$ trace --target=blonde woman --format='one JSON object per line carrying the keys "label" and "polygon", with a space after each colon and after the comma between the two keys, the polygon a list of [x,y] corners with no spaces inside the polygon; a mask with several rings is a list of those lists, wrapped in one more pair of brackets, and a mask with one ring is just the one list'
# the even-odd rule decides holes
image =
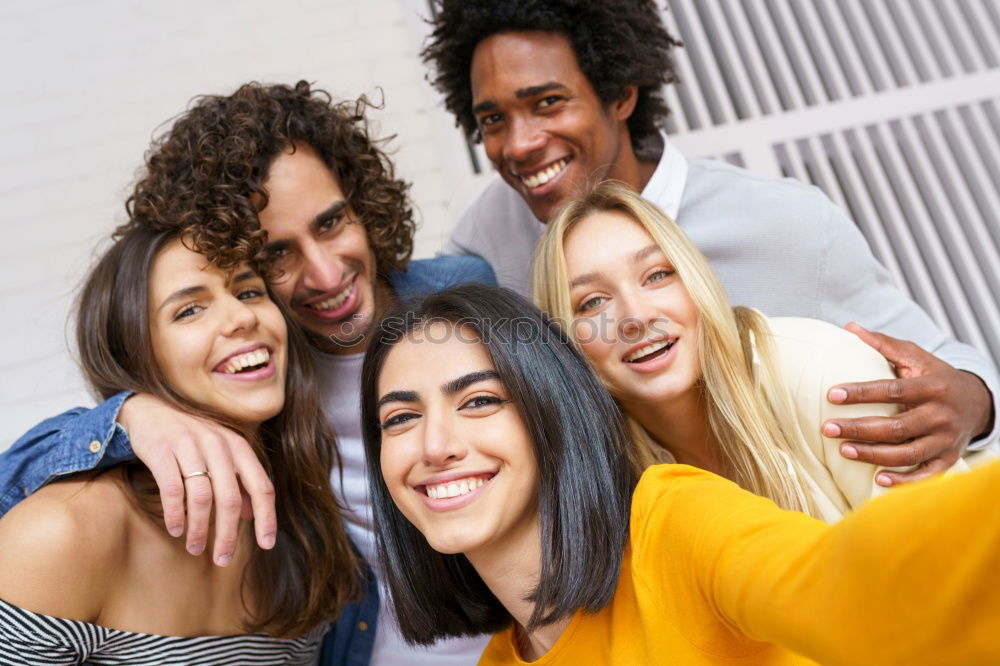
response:
{"label": "blonde woman", "polygon": [[633,462],[640,471],[654,462],[677,461],[713,471],[787,509],[803,511],[830,523],[882,491],[878,467],[843,458],[838,451],[842,440],[822,436],[821,424],[830,417],[889,416],[897,412],[896,405],[831,405],[824,392],[836,383],[893,377],[888,361],[852,334],[822,321],[796,318],[766,318],[755,309],[731,306],[708,262],[671,219],[624,185],[606,181],[582,198],[568,203],[549,224],[536,253],[533,282],[536,303],[563,324],[627,414],[634,441]]}

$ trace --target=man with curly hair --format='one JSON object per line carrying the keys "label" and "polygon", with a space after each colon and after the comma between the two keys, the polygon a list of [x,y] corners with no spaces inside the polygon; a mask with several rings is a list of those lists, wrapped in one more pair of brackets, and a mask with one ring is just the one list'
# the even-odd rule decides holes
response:
{"label": "man with curly hair", "polygon": [[840,325],[853,321],[898,337],[913,338],[917,345],[866,331],[858,333],[896,365],[900,377],[892,382],[848,384],[831,388],[830,398],[839,402],[897,402],[908,408],[897,417],[884,419],[843,419],[824,423],[823,435],[851,439],[840,448],[843,456],[885,466],[920,465],[912,473],[884,472],[877,476],[884,486],[925,477],[950,468],[973,439],[978,447],[997,438],[993,425],[1000,385],[995,367],[976,351],[945,335],[917,305],[896,289],[853,223],[819,190],[788,179],[766,178],[720,162],[686,159],[671,144],[662,127],[669,112],[662,95],[663,86],[677,81],[669,51],[681,45],[665,29],[654,0],[435,0],[434,31],[422,55],[432,69],[431,79],[468,137],[481,142],[499,175],[459,219],[444,252],[483,256],[493,267],[501,284],[527,295],[532,255],[546,221],[563,203],[604,178],[622,180],[673,217],[713,264],[733,303],[754,306],[768,314],[815,317]]}
{"label": "man with curly hair", "polygon": [[[466,282],[496,282],[484,260],[466,256],[410,261],[415,228],[405,182],[395,177],[391,162],[368,132],[364,114],[367,100],[332,103],[330,96],[302,81],[295,86],[246,84],[229,96],[202,96],[147,153],[146,170],[127,202],[129,224],[159,229],[180,227],[190,242],[211,260],[233,250],[263,247],[253,261],[263,271],[276,298],[310,335],[323,390],[324,409],[337,435],[341,467],[332,471],[332,485],[344,503],[349,535],[368,563],[374,561],[374,538],[361,438],[359,384],[367,329],[397,297],[410,297]],[[0,476],[0,515],[40,485],[67,474],[119,463],[137,456],[150,468],[160,488],[166,527],[173,536],[182,535],[187,519],[187,549],[199,555],[208,544],[210,513],[215,505],[214,562],[223,567],[232,560],[245,491],[251,503],[257,540],[262,548],[272,548],[277,534],[272,484],[247,442],[230,430],[180,412],[149,395],[122,393],[91,410],[74,410],[39,424],[4,453]],[[369,595],[344,615],[325,643],[324,664],[467,664],[476,662],[486,638],[453,640],[418,649],[403,643],[390,613],[369,581]]]}

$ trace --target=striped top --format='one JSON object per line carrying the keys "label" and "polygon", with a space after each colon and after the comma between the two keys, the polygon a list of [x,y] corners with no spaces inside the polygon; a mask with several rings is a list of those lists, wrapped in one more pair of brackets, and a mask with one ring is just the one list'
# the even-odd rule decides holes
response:
{"label": "striped top", "polygon": [[139,664],[260,665],[283,665],[316,664],[321,639],[327,627],[319,627],[303,637],[295,639],[282,639],[260,634],[195,637],[171,637],[115,630],[89,623],[36,614],[0,600],[0,665],[82,664],[107,665]]}

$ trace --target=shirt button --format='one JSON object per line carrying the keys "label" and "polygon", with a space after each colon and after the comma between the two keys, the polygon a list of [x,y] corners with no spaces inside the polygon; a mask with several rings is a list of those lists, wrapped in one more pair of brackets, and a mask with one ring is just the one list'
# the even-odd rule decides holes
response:
{"label": "shirt button", "polygon": [[358,629],[361,631],[367,631],[369,626],[367,622],[365,621],[360,621],[358,625]]}
{"label": "shirt button", "polygon": [[90,442],[89,447],[89,451],[92,453],[98,453],[101,447],[101,443],[96,440]]}

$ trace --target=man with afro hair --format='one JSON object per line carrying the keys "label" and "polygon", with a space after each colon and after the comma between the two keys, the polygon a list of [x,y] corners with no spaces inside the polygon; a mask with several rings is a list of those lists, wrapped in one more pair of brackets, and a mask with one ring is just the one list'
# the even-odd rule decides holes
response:
{"label": "man with afro hair", "polygon": [[843,419],[823,425],[824,436],[854,440],[841,446],[842,456],[885,466],[920,465],[911,473],[885,472],[888,483],[906,482],[939,473],[955,462],[968,445],[983,446],[997,437],[993,427],[1000,380],[994,367],[980,353],[944,334],[923,310],[894,286],[887,271],[877,262],[856,226],[818,189],[793,180],[766,177],[720,162],[687,159],[672,146],[662,127],[669,112],[662,95],[663,86],[677,81],[670,50],[682,45],[666,31],[654,0],[436,0],[432,34],[422,56],[432,69],[429,79],[444,96],[445,105],[470,139],[480,141],[499,175],[461,216],[443,252],[477,255],[491,263],[500,284],[527,295],[533,251],[548,219],[567,201],[599,181],[616,178],[633,188],[676,220],[711,262],[734,304],[753,306],[770,316],[814,317],[840,325],[853,321],[886,334],[861,334],[897,367],[898,380],[831,386],[830,398],[842,402],[896,402],[908,409],[889,419]]}

